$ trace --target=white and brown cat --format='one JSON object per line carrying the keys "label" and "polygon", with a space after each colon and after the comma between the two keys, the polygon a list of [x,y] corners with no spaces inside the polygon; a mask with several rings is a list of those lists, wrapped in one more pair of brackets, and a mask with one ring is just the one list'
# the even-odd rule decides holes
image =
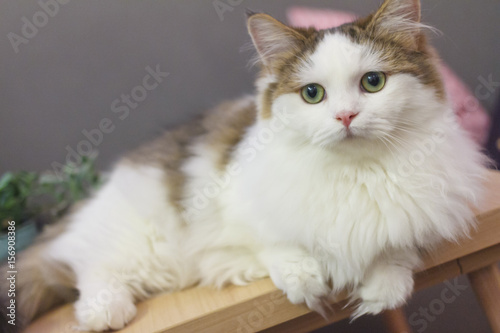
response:
{"label": "white and brown cat", "polygon": [[[328,30],[291,28],[264,14],[249,14],[247,26],[262,66],[255,95],[221,105],[196,121],[169,132],[120,160],[109,179],[97,193],[60,222],[45,231],[36,245],[22,254],[19,264],[17,307],[25,323],[72,296],[71,287],[80,292],[74,308],[81,329],[99,331],[122,328],[136,315],[135,303],[157,293],[178,290],[198,284],[207,285],[244,284],[268,275],[293,303],[304,303],[321,312],[327,297],[346,288],[357,305],[354,317],[402,305],[413,290],[412,270],[419,264],[419,251],[429,249],[442,239],[455,240],[474,226],[474,215],[467,203],[479,198],[484,158],[455,120],[436,69],[436,55],[425,39],[426,26],[420,23],[419,0],[386,0],[379,10],[365,18]],[[104,290],[107,302],[99,299]]]}

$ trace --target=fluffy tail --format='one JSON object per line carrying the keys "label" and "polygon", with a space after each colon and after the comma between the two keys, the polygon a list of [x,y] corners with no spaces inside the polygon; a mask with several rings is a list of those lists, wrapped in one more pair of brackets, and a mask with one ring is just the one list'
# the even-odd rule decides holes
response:
{"label": "fluffy tail", "polygon": [[[54,225],[47,226],[45,231],[40,235],[35,244],[16,256],[14,266],[10,266],[8,262],[2,264],[1,271],[3,278],[0,282],[0,332],[20,332],[32,321],[39,316],[58,305],[76,300],[75,279],[73,271],[66,265],[51,258],[47,257],[45,250],[52,240],[63,232],[68,224],[64,220]],[[16,273],[7,273],[12,270]]]}

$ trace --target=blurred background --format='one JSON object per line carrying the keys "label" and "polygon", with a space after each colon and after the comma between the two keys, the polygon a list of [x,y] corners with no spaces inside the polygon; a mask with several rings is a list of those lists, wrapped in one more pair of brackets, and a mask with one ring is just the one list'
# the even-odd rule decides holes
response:
{"label": "blurred background", "polygon": [[[245,9],[268,13],[286,22],[286,10],[293,6],[347,10],[363,16],[378,7],[380,0],[290,1],[243,0],[97,1],[20,1],[0,0],[0,173],[10,170],[42,171],[63,164],[72,151],[93,151],[100,169],[106,170],[125,152],[156,136],[166,129],[185,121],[222,101],[253,92],[255,70],[246,66],[253,52],[242,52],[241,48],[250,42],[245,25]],[[422,0],[423,21],[439,29],[444,35],[433,37],[433,43],[446,63],[455,71],[493,119],[498,116],[498,98],[500,90],[500,0]],[[466,280],[461,278],[457,283],[464,286],[454,302],[427,317],[422,314],[422,309],[429,310],[447,286],[443,284],[415,294],[406,311],[415,332],[490,332],[487,323]],[[378,318],[363,318],[350,325],[346,321],[322,332],[384,332],[383,326]],[[500,124],[497,119],[492,136],[488,134],[490,154],[495,155],[500,147],[498,139]],[[93,135],[95,129],[99,129],[102,135]],[[143,82],[148,73],[153,79]]]}

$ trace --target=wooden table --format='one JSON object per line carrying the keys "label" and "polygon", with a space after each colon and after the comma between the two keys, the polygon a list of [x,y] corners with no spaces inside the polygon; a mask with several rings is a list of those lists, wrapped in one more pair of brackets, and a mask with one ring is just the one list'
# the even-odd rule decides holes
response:
{"label": "wooden table", "polygon": [[[198,332],[239,332],[243,333],[259,331],[270,332],[305,332],[322,327],[345,318],[350,314],[350,308],[342,309],[346,302],[344,296],[334,305],[335,318],[328,322],[317,314],[310,311],[304,306],[291,305],[269,279],[264,279],[243,287],[231,286],[219,291],[208,288],[194,288],[170,294],[163,294],[139,304],[136,318],[125,328],[118,332],[129,333],[165,332],[187,333]],[[470,239],[463,239],[460,244],[446,243],[431,255],[426,256],[424,269],[416,274],[416,290],[425,288],[462,274],[467,274],[495,333],[500,333],[500,273],[496,264],[500,259],[500,172],[490,171],[486,184],[488,192],[477,212],[479,226]],[[25,333],[42,333],[71,332],[75,322],[72,305],[66,305],[38,319],[27,329]]]}

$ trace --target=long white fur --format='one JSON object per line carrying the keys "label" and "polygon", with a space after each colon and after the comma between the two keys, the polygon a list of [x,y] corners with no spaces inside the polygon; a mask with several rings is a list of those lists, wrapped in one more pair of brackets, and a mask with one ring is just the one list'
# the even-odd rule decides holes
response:
{"label": "long white fur", "polygon": [[[450,114],[448,105],[437,98],[433,89],[420,83],[417,78],[407,74],[398,74],[388,77],[385,89],[375,94],[364,93],[359,89],[360,76],[369,71],[384,71],[385,65],[369,46],[356,45],[340,34],[326,35],[299,74],[304,84],[314,82],[324,86],[327,94],[326,101],[315,105],[305,103],[298,94],[284,94],[273,103],[272,119],[260,119],[247,132],[235,152],[231,165],[236,171],[226,175],[230,180],[207,203],[185,222],[169,204],[162,170],[154,166],[118,165],[108,182],[74,218],[69,230],[51,245],[47,255],[71,266],[77,274],[81,296],[76,305],[76,314],[83,329],[101,330],[123,327],[135,314],[134,302],[156,292],[177,290],[198,283],[221,286],[227,283],[244,283],[268,275],[293,303],[305,302],[318,311],[331,290],[351,289],[353,299],[360,301],[356,316],[402,305],[413,289],[412,271],[419,263],[417,247],[429,248],[442,239],[456,240],[467,233],[474,220],[468,203],[479,200],[483,158]],[[182,168],[188,175],[186,209],[215,175],[219,175],[213,157],[215,152],[200,139],[192,144],[193,155]],[[360,112],[350,127],[356,139],[347,138],[344,126],[334,119],[342,111]],[[265,143],[255,141],[273,121],[281,125]],[[262,89],[275,78],[267,77],[259,83]],[[255,154],[246,153],[252,146]],[[278,117],[284,111],[287,117]]]}

